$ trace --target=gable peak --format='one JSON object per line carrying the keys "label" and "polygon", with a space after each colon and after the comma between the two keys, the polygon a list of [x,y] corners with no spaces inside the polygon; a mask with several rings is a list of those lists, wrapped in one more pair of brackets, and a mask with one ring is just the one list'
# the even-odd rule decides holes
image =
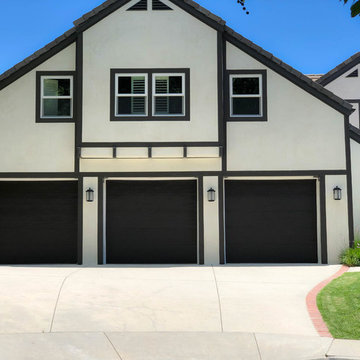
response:
{"label": "gable peak", "polygon": [[140,1],[136,3],[128,9],[126,10],[129,11],[146,11],[148,9],[147,0],[140,0]]}

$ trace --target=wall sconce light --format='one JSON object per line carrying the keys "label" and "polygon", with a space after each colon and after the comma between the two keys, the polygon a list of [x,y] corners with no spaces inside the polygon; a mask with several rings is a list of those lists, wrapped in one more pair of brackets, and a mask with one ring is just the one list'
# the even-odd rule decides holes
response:
{"label": "wall sconce light", "polygon": [[342,189],[337,186],[333,189],[333,194],[334,200],[341,200],[342,196]]}
{"label": "wall sconce light", "polygon": [[214,202],[215,201],[215,197],[216,191],[212,188],[210,188],[207,192],[208,197],[208,201],[210,202]]}
{"label": "wall sconce light", "polygon": [[89,187],[86,191],[86,201],[89,202],[93,202],[94,200],[94,190],[90,188]]}

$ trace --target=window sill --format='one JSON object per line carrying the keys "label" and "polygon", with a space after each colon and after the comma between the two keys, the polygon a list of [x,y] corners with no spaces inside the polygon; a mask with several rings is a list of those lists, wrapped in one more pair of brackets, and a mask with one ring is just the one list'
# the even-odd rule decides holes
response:
{"label": "window sill", "polygon": [[244,122],[242,121],[249,122],[265,122],[267,121],[267,117],[265,116],[252,117],[246,116],[237,116],[231,117],[227,116],[226,119],[226,121],[231,122]]}
{"label": "window sill", "polygon": [[112,121],[140,121],[190,121],[189,117],[185,116],[133,116],[125,117],[127,116],[121,117],[114,116],[109,120]]}
{"label": "window sill", "polygon": [[37,118],[36,121],[36,123],[74,123],[75,121],[75,119],[73,118]]}

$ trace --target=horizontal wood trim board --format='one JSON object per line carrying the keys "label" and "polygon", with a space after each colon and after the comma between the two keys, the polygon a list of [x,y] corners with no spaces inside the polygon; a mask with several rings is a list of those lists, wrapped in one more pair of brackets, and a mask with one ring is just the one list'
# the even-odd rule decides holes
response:
{"label": "horizontal wood trim board", "polygon": [[123,142],[119,143],[115,142],[111,143],[103,142],[96,143],[98,142],[83,142],[80,147],[212,147],[212,146],[216,147],[220,146],[219,142]]}
{"label": "horizontal wood trim board", "polygon": [[346,170],[302,170],[298,171],[232,171],[228,172],[216,171],[208,171],[190,172],[186,171],[182,172],[177,171],[175,172],[97,172],[65,173],[13,173],[0,173],[0,179],[3,178],[71,178],[94,177],[115,177],[113,176],[122,177],[162,177],[167,176],[172,177],[181,176],[179,177],[188,176],[220,176],[229,177],[233,176],[248,177],[255,177],[259,176],[263,177],[280,176],[310,176],[333,175],[345,175],[349,172]]}

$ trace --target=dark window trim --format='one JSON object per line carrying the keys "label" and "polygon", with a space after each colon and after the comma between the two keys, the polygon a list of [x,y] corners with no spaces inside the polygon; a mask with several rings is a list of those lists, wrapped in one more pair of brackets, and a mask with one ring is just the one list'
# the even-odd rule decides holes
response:
{"label": "dark window trim", "polygon": [[[171,68],[167,69],[161,68],[158,69],[155,68],[151,69],[110,69],[110,121],[190,121],[190,68],[177,68],[175,69]],[[153,96],[152,91],[152,79],[153,75],[159,73],[180,73],[185,74],[185,116],[156,116],[152,115],[152,100]],[[148,94],[147,96],[148,116],[122,116],[120,117],[115,115],[115,82],[116,74],[126,74],[129,73],[144,73],[148,75]]]}
{"label": "dark window trim", "polygon": [[[76,71],[37,71],[36,74],[36,123],[71,123],[75,122],[77,108],[76,99],[77,92],[76,77]],[[72,102],[73,109],[71,118],[41,118],[41,77],[43,76],[69,76],[73,77]]]}
{"label": "dark window trim", "polygon": [[[267,70],[227,70],[225,78],[225,117],[226,121],[247,121],[254,122],[263,121],[267,121]],[[263,111],[262,116],[230,116],[230,104],[231,100],[230,95],[230,75],[262,75],[262,103]]]}

